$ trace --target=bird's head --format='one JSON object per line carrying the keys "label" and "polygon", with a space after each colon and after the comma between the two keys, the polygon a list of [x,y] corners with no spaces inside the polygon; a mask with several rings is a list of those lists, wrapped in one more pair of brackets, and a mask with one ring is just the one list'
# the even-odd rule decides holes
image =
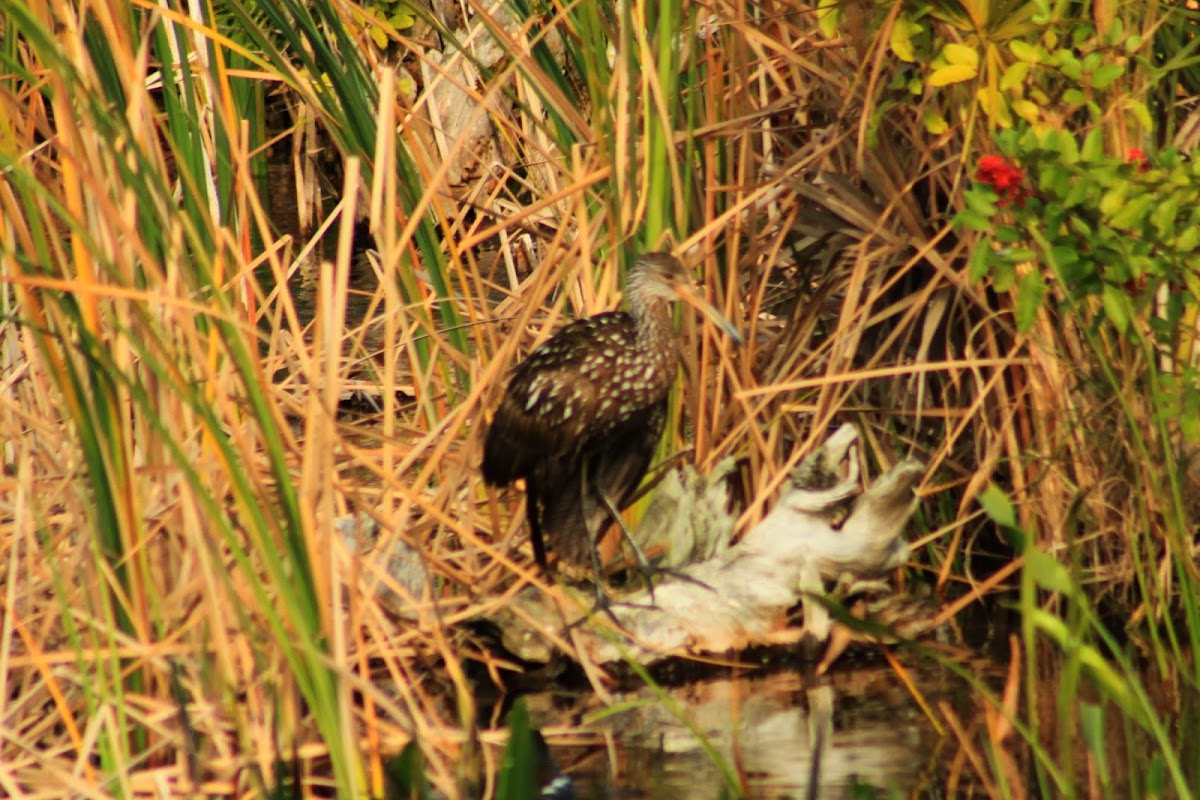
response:
{"label": "bird's head", "polygon": [[653,252],[640,255],[631,271],[627,282],[632,302],[646,302],[652,299],[660,299],[670,302],[681,301],[694,308],[723,330],[737,344],[742,344],[742,337],[728,319],[705,299],[687,269],[676,256],[664,252]]}

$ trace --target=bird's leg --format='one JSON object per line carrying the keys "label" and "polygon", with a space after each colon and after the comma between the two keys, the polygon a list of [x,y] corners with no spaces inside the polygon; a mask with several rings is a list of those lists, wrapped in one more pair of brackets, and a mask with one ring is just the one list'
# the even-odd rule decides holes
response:
{"label": "bird's leg", "polygon": [[[650,596],[651,603],[655,604],[654,588],[651,576],[655,570],[652,566],[639,546],[633,538],[615,504],[609,496],[598,487],[593,487],[596,493],[604,504],[611,515],[618,525],[624,538],[634,551],[636,560],[638,565],[637,569],[646,586]],[[595,544],[593,540],[593,552],[595,549]]]}
{"label": "bird's leg", "polygon": [[[683,581],[692,583],[710,591],[715,591],[710,585],[696,578],[672,567],[658,567],[651,565],[648,559],[632,537],[615,505],[607,495],[597,489],[597,492],[620,528],[624,537],[633,549],[638,563],[638,571],[647,587],[652,604],[656,603],[651,575],[655,573],[665,573]],[[656,477],[661,480],[662,475]]]}
{"label": "bird's leg", "polygon": [[593,569],[594,587],[596,599],[592,613],[602,610],[619,628],[624,626],[611,610],[611,600],[605,593],[602,586],[602,575],[597,543],[598,531],[592,531],[588,521],[590,517],[582,501],[587,498],[589,486],[587,460],[581,465],[580,476],[580,509],[583,520]]}
{"label": "bird's leg", "polygon": [[531,542],[536,562],[548,580],[552,578],[547,559],[543,534],[541,529],[540,518],[541,511],[539,493],[535,487],[527,481],[526,492],[526,515],[529,522]]}
{"label": "bird's leg", "polygon": [[596,543],[591,539],[589,552],[594,574],[594,582],[595,602],[592,613],[601,609],[620,625],[610,608],[611,602],[602,587],[601,568]]}
{"label": "bird's leg", "polygon": [[627,505],[633,505],[654,490],[670,470],[682,463],[694,454],[694,448],[685,448],[668,457],[657,464],[652,465],[647,472],[647,476],[635,494],[628,500]]}
{"label": "bird's leg", "polygon": [[650,594],[650,603],[655,603],[654,596],[654,582],[649,579],[655,573],[661,573],[686,582],[695,584],[702,589],[715,590],[699,578],[695,578],[670,566],[654,566],[638,546],[625,524],[624,520],[617,511],[617,506],[607,494],[599,495],[620,527],[620,532],[625,536],[625,540],[634,550],[637,560],[637,572],[646,584],[646,588]]}

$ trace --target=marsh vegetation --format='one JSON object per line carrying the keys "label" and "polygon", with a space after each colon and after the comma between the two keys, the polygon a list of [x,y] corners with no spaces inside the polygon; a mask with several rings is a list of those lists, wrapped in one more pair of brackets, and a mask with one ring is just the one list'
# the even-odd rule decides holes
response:
{"label": "marsh vegetation", "polygon": [[[864,472],[881,473],[911,457],[926,464],[906,565],[886,576],[898,593],[921,592],[950,632],[935,643],[872,645],[920,713],[919,748],[935,740],[939,766],[911,786],[861,775],[867,785],[942,796],[1192,797],[1200,784],[1197,527],[1200,492],[1200,375],[1196,340],[1200,252],[1200,74],[1195,3],[1131,4],[1004,0],[586,3],[233,0],[203,4],[0,2],[0,791],[14,797],[381,796],[403,750],[405,777],[452,797],[522,797],[503,723],[480,686],[507,687],[522,670],[467,623],[496,614],[530,583],[551,592],[528,550],[520,492],[487,489],[478,475],[483,430],[512,365],[568,320],[618,306],[623,270],[647,250],[676,251],[747,342],[734,352],[710,329],[684,324],[684,370],[669,399],[661,460],[683,451],[702,474],[728,458],[735,538],[771,513],[794,467],[844,421],[856,427]],[[650,690],[716,767],[711,796],[800,791],[756,784],[737,748],[713,747],[685,704]],[[958,621],[980,610],[1003,623],[989,634],[985,669]],[[953,703],[911,677],[916,661],[954,679]],[[611,704],[613,687],[593,664],[572,685]],[[348,548],[337,521],[369,517],[378,536]],[[399,581],[388,565],[398,547],[414,558],[423,578]],[[771,662],[814,681],[785,651]],[[553,747],[575,734],[560,726],[544,731]],[[732,690],[719,699],[735,712],[745,695]],[[833,618],[861,626],[835,602]]]}

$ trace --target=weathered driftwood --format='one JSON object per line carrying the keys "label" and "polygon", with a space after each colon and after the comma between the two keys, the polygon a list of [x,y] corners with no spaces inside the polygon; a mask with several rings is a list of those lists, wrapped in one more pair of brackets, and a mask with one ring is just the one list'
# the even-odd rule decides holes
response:
{"label": "weathered driftwood", "polygon": [[804,602],[805,630],[823,641],[830,629],[827,611],[817,598],[825,594],[827,580],[845,584],[878,577],[906,562],[909,549],[902,537],[903,526],[917,505],[912,489],[925,467],[915,460],[901,462],[861,491],[855,454],[856,430],[845,425],[796,468],[777,507],[736,545],[730,546],[717,510],[723,508],[724,492],[714,495],[711,480],[689,481],[695,492],[682,491],[676,513],[661,509],[647,516],[664,518],[668,529],[677,520],[702,519],[721,528],[715,536],[700,535],[709,556],[702,561],[678,568],[679,575],[663,574],[655,583],[653,600],[645,589],[615,597],[611,616],[601,613],[581,621],[591,608],[593,594],[585,590],[547,593],[530,587],[492,620],[500,626],[506,648],[528,661],[547,661],[552,653],[552,641],[562,642],[564,624],[577,623],[569,637],[579,652],[572,654],[598,665],[629,658],[645,664],[673,656],[724,652],[797,639],[796,631],[787,628],[787,612],[798,602]]}
{"label": "weathered driftwood", "polygon": [[[418,131],[425,143],[429,157],[439,159],[445,171],[445,186],[460,186],[488,173],[492,165],[506,162],[491,119],[506,117],[513,101],[503,92],[484,93],[475,88],[482,84],[481,73],[493,69],[524,44],[525,31],[520,19],[503,4],[497,4],[491,10],[476,9],[463,24],[444,35],[430,37],[444,43],[442,49],[428,49],[418,61],[427,102],[417,104]],[[551,30],[539,37],[556,60],[562,62],[564,50],[563,39]]]}

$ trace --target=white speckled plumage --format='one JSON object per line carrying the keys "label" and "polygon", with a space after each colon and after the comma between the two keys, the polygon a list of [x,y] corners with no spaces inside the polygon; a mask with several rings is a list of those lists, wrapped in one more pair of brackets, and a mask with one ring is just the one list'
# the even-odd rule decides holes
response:
{"label": "white speckled plumage", "polygon": [[621,509],[628,503],[646,471],[665,425],[667,396],[678,371],[680,353],[669,304],[678,298],[678,287],[691,285],[683,265],[672,255],[652,252],[639,258],[626,283],[628,311],[604,313],[568,324],[517,366],[487,433],[482,468],[487,483],[504,486],[521,477],[526,481],[528,511],[535,552],[544,565],[543,539],[562,560],[574,564],[587,563],[594,538],[611,515],[598,495],[583,491],[582,474],[585,469],[590,483]]}

